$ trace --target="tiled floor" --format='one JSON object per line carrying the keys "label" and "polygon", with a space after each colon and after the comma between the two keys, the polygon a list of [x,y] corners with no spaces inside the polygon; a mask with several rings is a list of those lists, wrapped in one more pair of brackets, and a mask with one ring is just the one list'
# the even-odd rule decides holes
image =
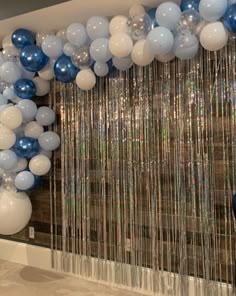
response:
{"label": "tiled floor", "polygon": [[42,270],[5,261],[0,260],[0,296],[71,296],[122,296],[135,296],[142,295],[122,290],[116,289],[83,280],[77,278]]}

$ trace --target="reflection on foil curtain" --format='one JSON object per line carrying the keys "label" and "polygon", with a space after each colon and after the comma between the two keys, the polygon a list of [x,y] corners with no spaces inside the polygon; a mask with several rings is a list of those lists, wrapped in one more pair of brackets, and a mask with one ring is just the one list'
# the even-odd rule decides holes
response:
{"label": "reflection on foil curtain", "polygon": [[234,228],[231,207],[231,198],[236,189],[235,167],[236,155],[236,65],[235,44],[231,44],[219,53],[200,52],[198,57],[190,61],[176,61],[166,64],[155,63],[145,68],[134,67],[128,72],[113,72],[109,77],[98,80],[96,89],[87,93],[81,91],[74,85],[64,85],[56,84],[52,100],[60,114],[60,127],[62,143],[60,157],[54,161],[55,172],[51,180],[51,198],[53,214],[52,250],[62,250],[62,256],[53,251],[53,263],[56,268],[96,279],[150,291],[154,294],[175,296],[194,295],[214,296],[221,295],[225,291],[229,295],[233,276],[235,251]]}

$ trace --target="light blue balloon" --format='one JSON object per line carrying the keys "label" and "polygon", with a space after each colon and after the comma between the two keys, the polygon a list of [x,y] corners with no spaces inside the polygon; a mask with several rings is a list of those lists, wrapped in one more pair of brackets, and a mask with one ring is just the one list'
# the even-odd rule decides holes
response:
{"label": "light blue balloon", "polygon": [[60,144],[60,137],[54,132],[48,131],[41,134],[38,139],[39,144],[42,149],[48,151],[52,151],[58,148]]}
{"label": "light blue balloon", "polygon": [[6,97],[1,94],[0,95],[0,106],[5,105],[7,104],[8,100]]}
{"label": "light blue balloon", "polygon": [[102,63],[96,62],[94,66],[94,71],[97,76],[102,77],[106,76],[109,72],[109,68],[107,64],[108,63]]}
{"label": "light blue balloon", "polygon": [[106,38],[100,38],[95,40],[94,40],[90,46],[90,54],[93,59],[97,62],[104,63],[111,59],[112,57],[112,55],[109,49],[109,40]]}
{"label": "light blue balloon", "polygon": [[9,150],[5,150],[0,152],[0,168],[8,170],[13,169],[15,167],[16,167],[18,159],[16,155],[13,151]]}
{"label": "light blue balloon", "polygon": [[123,70],[127,70],[132,67],[133,63],[133,62],[130,56],[128,57],[121,58],[115,57],[113,57],[112,61],[115,68],[116,68],[121,71]]}
{"label": "light blue balloon", "polygon": [[180,7],[176,4],[172,2],[166,2],[159,5],[156,11],[156,20],[159,26],[162,26],[167,28],[172,31],[175,29],[179,20],[181,13]]}
{"label": "light blue balloon", "polygon": [[199,46],[199,42],[197,37],[189,31],[185,30],[185,31],[180,32],[175,38],[174,42],[173,51],[176,56],[177,57],[181,59],[190,59],[194,57],[197,54]]}
{"label": "light blue balloon", "polygon": [[199,6],[199,10],[200,14],[206,21],[213,22],[219,20],[224,14],[227,8],[227,0],[201,0]]}
{"label": "light blue balloon", "polygon": [[87,21],[86,28],[88,35],[92,41],[93,40],[100,38],[108,38],[109,36],[109,23],[107,18],[105,17],[96,16],[92,17]]}
{"label": "light blue balloon", "polygon": [[16,98],[16,96],[13,88],[9,87],[7,88],[3,91],[3,95],[6,99],[11,101]]}
{"label": "light blue balloon", "polygon": [[51,108],[44,106],[38,109],[36,116],[36,120],[39,125],[44,126],[48,126],[52,124],[55,120],[56,116],[54,111]]}
{"label": "light blue balloon", "polygon": [[172,48],[174,43],[174,39],[173,35],[170,30],[164,27],[157,27],[153,29],[152,29],[147,36],[147,43],[150,49],[154,55],[162,55],[166,53],[171,51]]}
{"label": "light blue balloon", "polygon": [[37,112],[37,105],[31,100],[21,100],[16,106],[21,110],[22,114],[24,120],[30,120],[34,119],[35,116]]}
{"label": "light blue balloon", "polygon": [[23,191],[28,190],[32,187],[33,187],[35,180],[34,176],[31,172],[27,171],[23,171],[19,173],[18,173],[15,179],[15,185],[17,189]]}

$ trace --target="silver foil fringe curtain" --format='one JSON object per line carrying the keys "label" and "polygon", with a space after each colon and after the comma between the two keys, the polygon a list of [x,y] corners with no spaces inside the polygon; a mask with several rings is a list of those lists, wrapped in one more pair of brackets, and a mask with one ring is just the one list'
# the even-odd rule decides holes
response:
{"label": "silver foil fringe curtain", "polygon": [[155,62],[144,68],[134,67],[128,72],[113,72],[109,77],[98,80],[96,89],[86,93],[81,91],[74,85],[63,85],[55,82],[50,101],[59,114],[59,121],[55,128],[61,135],[61,152],[54,160],[54,169],[51,180],[52,236],[52,263],[55,268],[95,279],[146,291],[152,294],[161,295],[181,296],[188,295],[202,296],[232,295],[231,285],[233,281],[235,252],[234,223],[231,207],[232,194],[236,192],[236,60],[235,41],[218,53],[210,53],[202,50],[196,58],[190,61],[177,60],[166,64]]}

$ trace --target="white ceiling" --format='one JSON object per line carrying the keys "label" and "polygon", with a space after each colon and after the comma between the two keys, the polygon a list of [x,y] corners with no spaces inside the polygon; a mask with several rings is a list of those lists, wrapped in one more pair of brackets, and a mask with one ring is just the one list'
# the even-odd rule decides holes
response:
{"label": "white ceiling", "polygon": [[[97,15],[110,16],[121,14],[127,15],[129,8],[134,4],[140,3],[148,7],[154,7],[167,0],[71,0],[71,1],[61,4],[38,10],[1,21],[0,22],[0,39],[18,28],[26,28],[36,32],[47,32],[47,31],[63,29],[73,22],[79,22],[83,23],[91,16]],[[171,0],[179,4],[181,0]]]}

